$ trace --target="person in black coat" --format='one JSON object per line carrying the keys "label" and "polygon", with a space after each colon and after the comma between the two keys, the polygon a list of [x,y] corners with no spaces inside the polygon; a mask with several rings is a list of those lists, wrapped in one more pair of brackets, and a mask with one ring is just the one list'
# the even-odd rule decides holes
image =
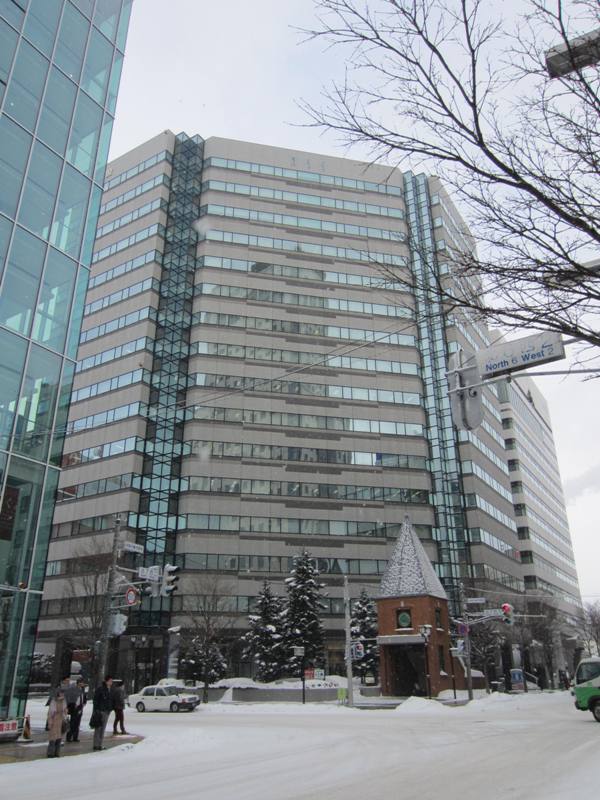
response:
{"label": "person in black coat", "polygon": [[107,675],[101,684],[96,688],[93,699],[93,717],[96,723],[94,726],[93,750],[97,751],[105,749],[103,745],[104,732],[107,724],[108,718],[113,708],[111,691],[112,683],[112,677]]}
{"label": "person in black coat", "polygon": [[87,701],[87,695],[85,689],[85,683],[83,678],[78,678],[76,683],[70,685],[65,691],[65,698],[70,719],[69,729],[66,736],[67,742],[79,742],[79,731],[81,719],[84,707]]}

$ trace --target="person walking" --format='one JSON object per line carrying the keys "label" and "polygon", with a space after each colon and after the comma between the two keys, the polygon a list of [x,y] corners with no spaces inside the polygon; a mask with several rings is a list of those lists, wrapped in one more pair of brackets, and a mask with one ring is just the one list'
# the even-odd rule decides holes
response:
{"label": "person walking", "polygon": [[96,688],[93,699],[93,712],[92,717],[96,724],[94,726],[93,751],[99,751],[105,749],[103,746],[104,733],[110,713],[112,709],[112,698],[111,693],[112,681],[112,677],[107,675],[101,684]]}
{"label": "person walking", "polygon": [[78,742],[81,719],[84,707],[87,701],[87,695],[85,689],[85,684],[83,678],[78,678],[76,683],[69,686],[65,691],[65,698],[69,715],[69,729],[66,735],[66,742]]}
{"label": "person walking", "polygon": [[113,735],[119,735],[117,728],[120,724],[120,734],[125,735],[127,734],[124,724],[125,692],[124,686],[122,680],[114,680],[111,690],[111,695],[114,712]]}
{"label": "person walking", "polygon": [[67,728],[67,713],[66,704],[62,687],[58,687],[55,691],[53,696],[50,702],[48,716],[48,739],[47,758],[59,757],[62,740],[62,737]]}

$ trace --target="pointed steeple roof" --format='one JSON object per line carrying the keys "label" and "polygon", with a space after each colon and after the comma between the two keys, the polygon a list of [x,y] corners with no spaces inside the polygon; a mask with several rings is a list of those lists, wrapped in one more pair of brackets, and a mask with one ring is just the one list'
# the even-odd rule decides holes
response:
{"label": "pointed steeple roof", "polygon": [[410,521],[409,516],[405,516],[392,556],[388,563],[381,582],[379,597],[419,596],[424,595],[447,599],[447,595]]}

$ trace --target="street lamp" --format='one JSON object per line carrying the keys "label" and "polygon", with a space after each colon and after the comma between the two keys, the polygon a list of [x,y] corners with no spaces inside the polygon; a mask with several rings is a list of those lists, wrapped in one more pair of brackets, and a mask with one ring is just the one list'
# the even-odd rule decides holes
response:
{"label": "street lamp", "polygon": [[432,626],[429,624],[424,624],[419,627],[419,631],[424,641],[425,662],[425,666],[427,686],[427,695],[430,700],[431,698],[431,685],[429,665],[428,645],[431,634]]}

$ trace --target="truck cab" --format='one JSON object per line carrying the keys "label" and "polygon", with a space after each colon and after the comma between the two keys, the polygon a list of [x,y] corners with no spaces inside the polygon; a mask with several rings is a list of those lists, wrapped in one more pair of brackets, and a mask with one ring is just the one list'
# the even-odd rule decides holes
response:
{"label": "truck cab", "polygon": [[577,709],[591,711],[596,721],[600,723],[600,657],[590,657],[582,659],[578,666],[575,674],[572,692],[575,697],[575,705]]}

